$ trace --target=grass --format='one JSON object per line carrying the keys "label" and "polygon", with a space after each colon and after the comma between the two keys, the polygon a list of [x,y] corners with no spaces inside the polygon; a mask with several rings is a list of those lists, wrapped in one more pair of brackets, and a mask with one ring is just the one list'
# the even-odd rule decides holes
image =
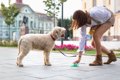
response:
{"label": "grass", "polygon": [[[96,51],[94,50],[88,50],[90,51],[85,51],[85,54],[83,55],[91,56],[95,56],[96,55]],[[68,54],[76,54],[77,53],[76,50],[70,50],[72,51],[68,50],[70,51],[66,50],[62,50],[63,53]],[[120,58],[120,50],[115,50],[113,51],[118,54],[115,55],[119,58]],[[56,50],[54,50],[52,51],[58,53],[60,51]],[[106,56],[104,53],[103,56]]]}
{"label": "grass", "polygon": [[91,51],[87,51],[86,50],[85,55],[95,55],[96,51],[95,53],[95,50],[89,50]]}
{"label": "grass", "polygon": [[[94,50],[90,51],[86,51],[85,55],[91,55],[89,56],[97,55],[95,53],[97,52]],[[114,54],[118,57],[116,58],[120,58],[120,50],[115,50],[113,51],[117,54]],[[104,56],[108,56],[106,54],[102,54]]]}

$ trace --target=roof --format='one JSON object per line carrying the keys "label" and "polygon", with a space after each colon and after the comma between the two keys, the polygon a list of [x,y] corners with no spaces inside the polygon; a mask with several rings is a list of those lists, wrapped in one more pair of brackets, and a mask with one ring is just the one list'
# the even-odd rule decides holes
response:
{"label": "roof", "polygon": [[31,9],[34,13],[33,9],[29,6],[30,5],[18,3],[14,3],[14,4],[17,8],[21,10],[22,8],[26,6],[30,8],[31,8]]}
{"label": "roof", "polygon": [[46,15],[47,14],[36,12],[37,15],[39,15],[39,17],[44,18],[46,20],[50,20],[50,22],[52,18],[51,17]]}
{"label": "roof", "polygon": [[[43,13],[33,11],[33,10],[29,5],[25,4],[18,3],[14,3],[15,6],[20,10],[24,7],[28,6],[26,7],[28,7],[36,14],[40,17],[40,15],[42,19],[43,18],[46,20],[51,20],[51,17],[46,15],[47,14]],[[2,16],[1,10],[0,12],[0,16]]]}

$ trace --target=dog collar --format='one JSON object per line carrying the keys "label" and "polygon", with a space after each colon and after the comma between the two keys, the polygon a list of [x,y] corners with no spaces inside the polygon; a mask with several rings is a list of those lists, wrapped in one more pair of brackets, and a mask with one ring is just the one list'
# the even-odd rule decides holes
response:
{"label": "dog collar", "polygon": [[51,35],[50,35],[54,42],[56,39]]}

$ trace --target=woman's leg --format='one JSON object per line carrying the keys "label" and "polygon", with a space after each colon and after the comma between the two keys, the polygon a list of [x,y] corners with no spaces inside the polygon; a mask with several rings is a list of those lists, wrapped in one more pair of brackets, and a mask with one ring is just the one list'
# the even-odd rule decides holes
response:
{"label": "woman's leg", "polygon": [[102,65],[102,51],[109,53],[109,52],[106,48],[101,45],[101,41],[100,40],[103,34],[112,26],[111,23],[104,23],[103,25],[99,26],[100,27],[96,29],[93,35],[93,39],[96,50],[96,58],[94,62],[89,65],[91,66],[95,66]]}
{"label": "woman's leg", "polygon": [[[108,59],[105,63],[104,61],[104,64],[110,64],[112,62],[117,60],[116,56],[112,50],[108,50],[107,48],[102,45],[101,44],[101,48],[102,52],[106,54],[107,56],[108,54]],[[93,40],[92,41],[91,45],[95,48],[95,44]]]}
{"label": "woman's leg", "polygon": [[80,62],[82,54],[83,54],[83,51],[80,51],[78,54],[77,58],[78,59],[73,62],[74,64],[78,64]]}
{"label": "woman's leg", "polygon": [[[101,44],[101,49],[103,53],[108,54],[112,51],[109,50]],[[91,45],[95,48],[96,48],[95,45],[94,39],[93,41],[92,39]]]}

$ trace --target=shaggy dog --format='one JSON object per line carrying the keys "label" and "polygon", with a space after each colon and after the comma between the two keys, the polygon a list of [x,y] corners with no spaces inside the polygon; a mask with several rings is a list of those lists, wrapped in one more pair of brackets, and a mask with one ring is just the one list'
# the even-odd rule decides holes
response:
{"label": "shaggy dog", "polygon": [[55,44],[55,40],[56,40],[61,37],[64,37],[65,31],[66,31],[65,28],[59,27],[55,27],[50,33],[46,34],[28,34],[21,36],[18,42],[19,53],[18,55],[16,64],[20,67],[23,67],[22,61],[24,57],[28,54],[31,49],[36,49],[45,51],[44,52],[44,65],[48,66],[52,66],[51,65],[49,61],[49,56],[50,52],[53,48]]}

